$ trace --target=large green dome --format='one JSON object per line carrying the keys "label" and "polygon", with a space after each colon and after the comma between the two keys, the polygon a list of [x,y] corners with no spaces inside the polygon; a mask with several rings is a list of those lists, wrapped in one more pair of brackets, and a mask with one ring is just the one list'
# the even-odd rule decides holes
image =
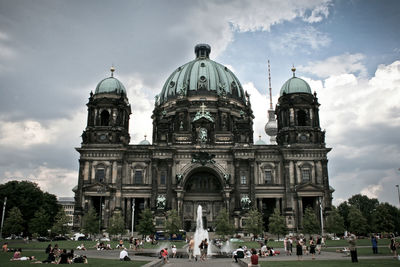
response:
{"label": "large green dome", "polygon": [[282,94],[302,93],[307,93],[312,94],[312,93],[311,89],[308,83],[302,79],[297,77],[295,77],[295,68],[292,69],[293,73],[293,77],[284,83],[280,91],[280,96],[284,95]]}
{"label": "large green dome", "polygon": [[183,96],[210,94],[220,95],[224,95],[228,97],[236,98],[244,102],[245,101],[245,97],[243,89],[239,81],[233,73],[226,67],[216,62],[209,59],[209,55],[211,51],[211,47],[207,44],[198,44],[195,48],[196,59],[185,64],[174,71],[167,80],[164,85],[159,97],[160,104],[180,95]]}
{"label": "large green dome", "polygon": [[113,77],[113,73],[114,69],[112,67],[111,72],[112,72],[111,77],[106,78],[99,82],[96,88],[95,93],[96,94],[110,93],[119,94],[126,94],[126,90],[123,84],[117,79]]}

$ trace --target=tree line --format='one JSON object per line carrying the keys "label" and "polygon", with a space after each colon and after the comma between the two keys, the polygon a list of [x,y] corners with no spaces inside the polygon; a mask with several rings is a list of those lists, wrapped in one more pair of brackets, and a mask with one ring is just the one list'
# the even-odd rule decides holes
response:
{"label": "tree line", "polygon": [[[2,208],[4,197],[7,197],[6,214],[3,230],[3,236],[12,234],[28,236],[65,235],[71,230],[68,226],[68,218],[61,206],[57,202],[56,196],[40,190],[37,184],[27,181],[11,181],[0,185],[0,202]],[[326,212],[325,225],[325,232],[339,235],[347,231],[361,235],[365,235],[369,233],[391,233],[400,228],[400,209],[388,203],[380,203],[377,199],[358,194],[353,196],[346,201]],[[249,210],[245,220],[241,223],[245,231],[256,236],[268,230],[269,234],[284,235],[288,233],[286,226],[286,219],[279,209],[275,209],[269,217],[268,229],[264,229],[263,216],[264,215],[255,208]],[[315,234],[321,232],[320,220],[317,211],[311,207],[307,207],[304,212],[302,229],[298,229],[305,234]],[[216,233],[221,236],[232,236],[236,230],[227,210],[223,209],[218,214],[215,225]],[[143,235],[155,234],[155,229],[152,211],[147,208],[140,213],[136,230]],[[88,234],[96,234],[100,232],[99,217],[94,209],[90,208],[83,218],[82,232]],[[176,210],[171,210],[166,213],[164,228],[169,235],[178,234],[182,227],[181,218]],[[110,219],[107,231],[112,236],[123,234],[126,232],[124,220],[121,213],[116,212]]]}

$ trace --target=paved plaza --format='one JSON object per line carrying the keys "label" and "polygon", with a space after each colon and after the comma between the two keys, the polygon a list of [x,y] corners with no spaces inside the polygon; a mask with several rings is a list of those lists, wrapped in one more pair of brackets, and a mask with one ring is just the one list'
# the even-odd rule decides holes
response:
{"label": "paved plaza", "polygon": [[[163,266],[216,266],[221,267],[240,266],[231,258],[216,258],[212,257],[204,261],[191,261],[187,258],[170,258],[168,263]],[[120,251],[118,250],[105,251],[89,250],[87,251],[76,251],[77,254],[85,254],[89,259],[91,258],[118,259]],[[154,264],[159,261],[156,250],[152,249],[144,249],[143,253],[150,255],[148,256],[136,255],[136,251],[128,250],[129,256],[134,260],[150,261]],[[316,255],[316,259],[313,261],[328,260],[340,260],[351,261],[350,257],[343,254],[344,253],[330,252],[323,252],[319,255]],[[297,255],[288,256],[284,255],[279,255],[279,256],[259,258],[259,261],[297,261]],[[392,256],[359,256],[358,259],[392,259]],[[303,261],[312,261],[311,255],[303,255]],[[185,253],[185,249],[178,249],[178,253]],[[283,248],[278,248],[278,250],[283,251]]]}

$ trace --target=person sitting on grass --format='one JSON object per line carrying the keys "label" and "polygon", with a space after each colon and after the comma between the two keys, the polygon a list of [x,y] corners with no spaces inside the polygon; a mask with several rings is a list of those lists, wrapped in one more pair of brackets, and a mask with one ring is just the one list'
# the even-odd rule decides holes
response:
{"label": "person sitting on grass", "polygon": [[78,250],[82,250],[86,251],[86,249],[83,243],[79,246],[78,245],[76,249]]}
{"label": "person sitting on grass", "polygon": [[57,263],[58,264],[71,264],[71,261],[69,257],[69,253],[67,253],[66,249],[63,249],[62,253],[61,254]]}
{"label": "person sitting on grass", "polygon": [[11,258],[10,261],[18,261],[16,260],[21,261],[27,261],[36,260],[35,256],[29,256],[31,257],[22,256],[24,257],[15,258]]}
{"label": "person sitting on grass", "polygon": [[16,250],[13,256],[13,258],[14,260],[20,258],[21,257],[21,253],[22,249],[20,248]]}
{"label": "person sitting on grass", "polygon": [[131,260],[129,256],[126,248],[122,248],[124,249],[120,252],[120,257],[119,255],[120,261],[129,261]]}
{"label": "person sitting on grass", "polygon": [[7,242],[3,244],[2,249],[3,252],[8,252],[8,243]]}

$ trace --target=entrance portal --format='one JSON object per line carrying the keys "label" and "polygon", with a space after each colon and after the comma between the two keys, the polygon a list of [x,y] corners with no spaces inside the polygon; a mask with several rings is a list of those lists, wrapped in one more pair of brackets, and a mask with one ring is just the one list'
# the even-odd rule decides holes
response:
{"label": "entrance portal", "polygon": [[197,216],[196,212],[199,205],[202,205],[202,219],[204,228],[214,232],[215,220],[220,210],[224,207],[222,193],[223,187],[218,177],[209,169],[202,168],[190,175],[184,186],[183,211],[185,231],[194,231],[196,223]]}

